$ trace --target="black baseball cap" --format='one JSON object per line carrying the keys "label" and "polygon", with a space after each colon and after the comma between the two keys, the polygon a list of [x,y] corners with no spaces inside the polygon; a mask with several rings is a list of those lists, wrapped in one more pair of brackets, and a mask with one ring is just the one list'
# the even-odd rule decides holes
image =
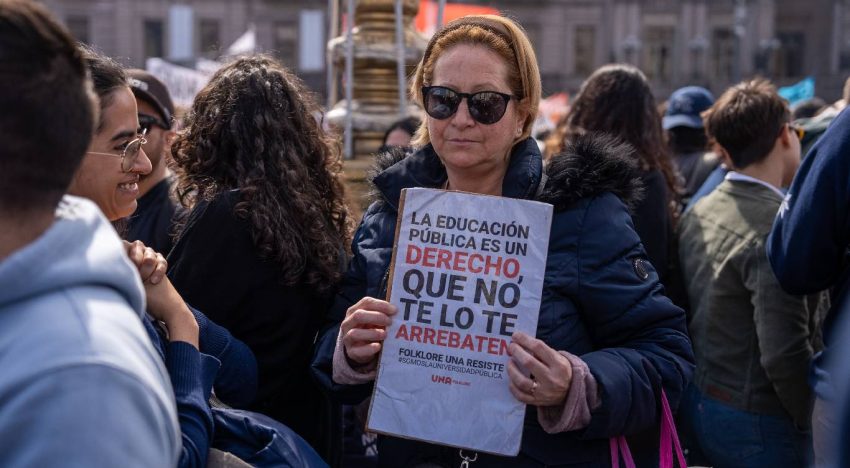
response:
{"label": "black baseball cap", "polygon": [[174,113],[174,105],[167,88],[164,83],[145,70],[137,69],[131,69],[127,71],[130,86],[137,99],[142,99],[148,102],[158,110],[164,123],[171,127]]}

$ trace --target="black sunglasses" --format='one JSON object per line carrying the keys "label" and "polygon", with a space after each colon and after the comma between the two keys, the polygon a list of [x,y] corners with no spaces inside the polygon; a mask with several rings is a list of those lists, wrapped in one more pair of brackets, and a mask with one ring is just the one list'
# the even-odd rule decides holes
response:
{"label": "black sunglasses", "polygon": [[466,99],[470,116],[479,123],[487,125],[494,124],[500,120],[505,114],[511,95],[494,91],[484,91],[473,93],[460,93],[448,88],[440,86],[427,86],[422,88],[422,92],[425,110],[430,117],[440,120],[444,120],[455,114],[462,100]]}
{"label": "black sunglasses", "polygon": [[151,128],[155,125],[165,130],[169,130],[171,126],[160,120],[155,117],[145,114],[139,113],[138,116],[139,125],[141,129],[147,131],[145,132],[150,132]]}

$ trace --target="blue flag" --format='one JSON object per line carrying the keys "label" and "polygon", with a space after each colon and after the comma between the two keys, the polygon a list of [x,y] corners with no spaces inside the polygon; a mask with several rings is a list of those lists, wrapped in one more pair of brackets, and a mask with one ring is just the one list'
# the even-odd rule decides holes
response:
{"label": "blue flag", "polygon": [[815,78],[810,76],[793,85],[779,88],[778,93],[781,97],[785,99],[792,105],[798,102],[813,98],[815,95]]}

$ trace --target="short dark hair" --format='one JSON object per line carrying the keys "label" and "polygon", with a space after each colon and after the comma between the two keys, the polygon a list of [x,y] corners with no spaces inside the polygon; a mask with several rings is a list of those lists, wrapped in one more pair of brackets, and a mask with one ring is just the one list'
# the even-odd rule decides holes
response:
{"label": "short dark hair", "polygon": [[94,99],[82,55],[70,33],[41,6],[31,1],[12,0],[0,2],[0,109],[0,189],[0,212],[15,215],[55,209],[69,185],[91,140],[95,116]]}
{"label": "short dark hair", "polygon": [[786,103],[778,94],[774,85],[767,80],[756,78],[736,85],[725,91],[715,104],[703,114],[707,134],[728,153],[734,165],[738,168],[744,168],[765,158],[773,148],[777,138],[785,125],[790,122],[790,111]]}
{"label": "short dark hair", "polygon": [[95,131],[100,131],[104,124],[103,117],[103,110],[111,104],[112,94],[115,90],[125,87],[129,90],[129,84],[128,77],[125,70],[121,65],[111,58],[100,53],[84,44],[80,44],[79,46],[90,74],[94,89],[99,99],[100,107],[100,116]]}

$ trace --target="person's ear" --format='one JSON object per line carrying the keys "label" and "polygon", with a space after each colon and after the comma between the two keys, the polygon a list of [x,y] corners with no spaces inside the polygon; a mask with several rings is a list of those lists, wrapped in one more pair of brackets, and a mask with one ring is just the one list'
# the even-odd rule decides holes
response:
{"label": "person's ear", "polygon": [[525,122],[529,114],[526,104],[526,99],[518,101],[517,107],[516,118],[516,125],[515,138],[519,138],[522,134]]}
{"label": "person's ear", "polygon": [[728,152],[728,151],[719,144],[715,143],[713,146],[714,152],[720,156],[722,164],[726,166],[727,168],[731,170],[735,167],[731,157]]}
{"label": "person's ear", "polygon": [[798,138],[792,134],[792,130],[790,124],[784,124],[781,132],[780,133],[778,138],[782,145],[782,146],[786,148],[790,146],[791,142],[791,138]]}

